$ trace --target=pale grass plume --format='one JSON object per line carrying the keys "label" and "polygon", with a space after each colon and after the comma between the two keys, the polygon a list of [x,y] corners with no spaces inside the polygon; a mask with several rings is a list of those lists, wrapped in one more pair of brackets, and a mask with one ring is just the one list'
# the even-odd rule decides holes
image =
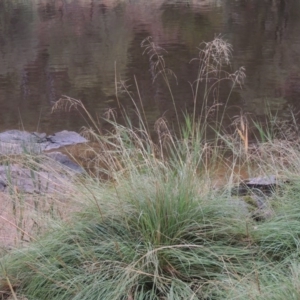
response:
{"label": "pale grass plume", "polygon": [[236,131],[243,144],[243,149],[245,153],[247,153],[249,148],[249,123],[247,117],[247,115],[241,112],[240,115],[234,117],[234,119],[233,123]]}
{"label": "pale grass plume", "polygon": [[152,74],[153,78],[152,77],[153,83],[159,75],[161,75],[166,79],[165,75],[171,75],[176,81],[176,83],[178,83],[176,74],[170,69],[166,67],[165,59],[164,58],[164,54],[168,53],[165,49],[159,46],[154,42],[153,43],[153,38],[150,36],[148,37],[142,41],[141,46],[144,50],[143,54],[146,54],[145,53],[149,56],[150,66],[150,73]]}
{"label": "pale grass plume", "polygon": [[165,60],[163,54],[168,52],[164,49],[153,42],[153,38],[150,36],[145,39],[141,42],[141,47],[145,49],[143,53],[144,54],[146,53],[149,57],[150,71],[152,78],[153,83],[155,82],[158,76],[162,76],[163,80],[167,87],[172,101],[173,106],[176,116],[177,125],[179,126],[180,124],[178,112],[176,105],[175,100],[171,86],[170,79],[168,78],[174,78],[178,85],[177,77],[175,73],[171,69],[166,66]]}
{"label": "pale grass plume", "polygon": [[172,144],[173,146],[174,144],[174,138],[171,133],[167,120],[163,117],[162,117],[158,119],[157,120],[154,125],[154,129],[157,134],[158,138],[159,145],[160,149],[160,155],[163,159],[164,157],[164,149],[166,149],[168,145]]}
{"label": "pale grass plume", "polygon": [[86,121],[87,124],[91,123],[98,132],[100,134],[102,133],[101,132],[99,124],[86,108],[82,101],[65,95],[63,95],[60,99],[56,101],[54,105],[52,107],[52,113],[56,112],[57,111],[66,111],[68,112],[72,110],[70,109],[74,109],[80,113],[82,112],[85,114],[81,114],[82,118]]}
{"label": "pale grass plume", "polygon": [[[235,72],[231,73],[227,70],[231,67],[232,45],[220,36],[219,36],[210,42],[201,42],[198,51],[198,57],[191,60],[190,62],[196,62],[198,65],[198,71],[196,79],[190,83],[192,91],[194,104],[193,111],[193,124],[196,124],[196,112],[198,108],[198,103],[201,102],[201,111],[200,116],[204,121],[205,125],[207,122],[208,110],[209,112],[211,104],[210,103],[213,99],[213,106],[220,104],[224,105],[226,109],[231,94],[236,85],[242,87],[245,77],[245,68],[241,67]],[[220,91],[220,86],[223,81],[228,81],[231,83],[231,87],[226,98],[221,100]],[[217,106],[216,114],[216,118],[221,117],[218,124],[222,124],[224,115],[219,116],[219,107]],[[203,98],[200,98],[199,94],[203,95]],[[195,126],[193,126],[193,127],[195,131]]]}

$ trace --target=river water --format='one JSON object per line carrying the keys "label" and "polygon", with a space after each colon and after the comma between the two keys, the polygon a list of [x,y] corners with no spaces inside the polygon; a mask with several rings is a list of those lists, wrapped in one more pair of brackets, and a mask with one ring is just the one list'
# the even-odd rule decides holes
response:
{"label": "river water", "polygon": [[[294,0],[137,0],[0,0],[0,130],[21,129],[51,133],[63,129],[78,130],[87,124],[79,111],[57,112],[51,113],[51,107],[63,94],[80,100],[105,129],[106,123],[101,119],[108,110],[114,111],[119,119],[121,114],[119,106],[123,107],[127,115],[136,123],[135,106],[142,107],[151,127],[158,118],[164,116],[171,121],[176,119],[174,103],[181,120],[181,112],[191,113],[194,107],[193,90],[198,71],[197,59],[201,43],[210,41],[220,36],[233,46],[231,66],[224,69],[228,72],[233,72],[243,66],[247,76],[242,89],[236,87],[231,92],[232,82],[222,81],[219,92],[214,92],[208,105],[227,103],[225,122],[230,123],[232,118],[242,112],[262,120],[270,111],[284,118],[290,118],[290,107],[296,112],[300,109],[300,0]],[[173,100],[161,75],[155,73],[153,62],[141,46],[142,41],[150,35],[155,43],[167,51],[161,51],[167,68],[177,76],[168,76]],[[202,105],[200,97],[197,103],[197,115]],[[205,88],[199,85],[199,98]],[[118,102],[116,96],[118,90]]]}

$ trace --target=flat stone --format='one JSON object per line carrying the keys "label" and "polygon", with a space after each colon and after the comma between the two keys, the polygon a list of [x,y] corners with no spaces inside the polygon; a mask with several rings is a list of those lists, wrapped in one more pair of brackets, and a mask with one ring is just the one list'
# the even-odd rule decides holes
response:
{"label": "flat stone", "polygon": [[73,145],[81,143],[85,143],[89,141],[77,133],[73,131],[70,131],[64,130],[53,135],[47,136],[47,142],[45,146],[44,150],[50,150],[59,148],[65,146],[69,145]]}
{"label": "flat stone", "polygon": [[267,175],[269,176],[259,177],[255,177],[244,180],[241,183],[236,186],[232,188],[231,192],[233,195],[237,195],[241,196],[246,195],[253,193],[257,194],[259,196],[267,195],[271,195],[274,190],[275,189],[285,183],[287,182],[283,180],[280,181],[275,175]]}
{"label": "flat stone", "polygon": [[31,139],[31,134],[27,132],[23,131],[15,130],[10,130],[0,133],[0,140],[3,142],[23,141],[27,141]]}
{"label": "flat stone", "polygon": [[38,142],[38,138],[34,135],[30,133],[25,131],[13,130],[9,130],[4,132],[0,133],[0,154],[5,155],[19,154],[28,152],[31,153],[40,153],[42,150],[43,146],[39,143]]}
{"label": "flat stone", "polygon": [[73,131],[69,131],[65,130],[52,135],[48,136],[44,133],[30,133],[25,131],[15,130],[9,130],[4,132],[0,133],[0,155],[16,155],[25,153],[38,154],[42,152],[47,150],[58,149],[58,148],[70,145],[75,145],[81,143],[85,143],[89,141],[83,137],[79,134]]}
{"label": "flat stone", "polygon": [[260,177],[250,178],[244,181],[247,186],[249,186],[254,185],[252,186],[258,185],[262,185],[260,186],[267,185],[274,185],[278,184],[277,179],[275,175],[271,175],[264,177]]}

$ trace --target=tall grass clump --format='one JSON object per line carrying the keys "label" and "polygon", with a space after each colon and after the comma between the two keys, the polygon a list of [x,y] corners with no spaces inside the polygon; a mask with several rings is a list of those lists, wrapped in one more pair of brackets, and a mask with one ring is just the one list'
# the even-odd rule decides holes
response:
{"label": "tall grass clump", "polygon": [[[179,299],[184,295],[189,298],[199,296],[205,291],[200,287],[208,281],[222,278],[224,272],[236,272],[239,268],[239,260],[247,260],[252,251],[242,247],[237,251],[235,238],[247,235],[242,220],[234,217],[232,208],[221,205],[219,199],[198,194],[197,188],[190,189],[192,184],[187,183],[188,178],[180,180],[173,175],[162,178],[144,178],[140,175],[110,190],[106,188],[93,186],[93,193],[97,195],[97,203],[77,217],[75,222],[64,226],[57,232],[51,233],[27,249],[15,253],[12,261],[3,264],[10,281],[15,283],[19,290],[35,299],[131,299],[160,299],[170,294],[175,299]],[[97,210],[98,205],[103,213]]]}
{"label": "tall grass clump", "polygon": [[[113,116],[109,121],[112,127],[109,134],[103,134],[97,123],[88,112],[80,100],[64,97],[55,104],[54,109],[69,109],[73,107],[86,114],[92,126],[84,130],[92,145],[82,153],[92,174],[74,179],[73,193],[75,202],[80,199],[83,207],[66,222],[60,224],[26,247],[16,249],[0,259],[0,292],[3,299],[8,297],[34,299],[90,299],[142,300],[188,299],[299,299],[299,253],[300,204],[299,200],[300,182],[298,172],[300,164],[300,149],[296,147],[294,142],[269,140],[263,143],[249,144],[248,134],[249,124],[244,114],[233,123],[235,129],[232,134],[222,133],[218,117],[217,137],[213,142],[207,141],[204,129],[211,125],[196,122],[196,103],[192,117],[187,116],[179,134],[175,135],[163,117],[155,122],[156,143],[152,138],[145,121],[139,112],[140,127],[136,128],[129,122],[126,126],[118,124]],[[199,61],[211,61],[204,67],[199,66],[198,77],[194,84],[194,103],[198,102],[198,91],[202,79],[207,83],[206,76],[217,76],[214,70],[221,72],[222,61],[228,63],[228,52],[221,50],[231,48],[221,39],[211,44],[205,44],[205,50],[201,50]],[[268,195],[259,196],[257,191],[251,191],[246,197],[232,195],[232,184],[241,177],[239,170],[241,162],[249,175],[263,176],[275,174],[279,184],[272,188]],[[153,51],[153,44],[143,44],[151,59],[156,56],[155,70],[168,83],[161,54]],[[212,87],[205,87],[205,98],[221,81],[215,77]],[[215,181],[220,166],[222,171],[222,186]],[[235,78],[233,82],[239,83],[240,78],[227,75],[227,79]],[[220,55],[221,62],[216,62],[215,55]],[[260,207],[255,200],[264,201]],[[201,104],[206,109],[208,103]]]}

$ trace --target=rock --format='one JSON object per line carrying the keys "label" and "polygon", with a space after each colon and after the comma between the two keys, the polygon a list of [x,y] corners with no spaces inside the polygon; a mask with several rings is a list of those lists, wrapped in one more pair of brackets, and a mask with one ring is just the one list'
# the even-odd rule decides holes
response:
{"label": "rock", "polygon": [[47,142],[47,137],[46,133],[41,133],[33,132],[32,135],[34,135],[36,138],[37,143]]}
{"label": "rock", "polygon": [[0,180],[0,190],[2,193],[5,189],[7,185],[5,182],[6,181]]}
{"label": "rock", "polygon": [[0,180],[3,192],[17,191],[24,193],[52,193],[56,191],[63,191],[63,187],[62,180],[67,179],[63,175],[59,175],[56,173],[47,172],[43,170],[36,171],[14,164],[15,165],[4,166],[0,166]]}
{"label": "rock", "polygon": [[66,155],[59,152],[52,152],[50,153],[45,153],[35,156],[33,161],[24,161],[24,164],[19,163],[6,165],[0,165],[0,192],[6,192],[17,191],[23,193],[42,193],[65,192],[65,183],[71,181],[74,176],[86,172],[83,168],[74,162]]}
{"label": "rock", "polygon": [[73,131],[69,131],[66,130],[59,132],[49,136],[46,138],[47,140],[44,150],[50,150],[59,148],[65,146],[69,145],[73,145],[81,143],[84,143],[89,142],[86,139],[77,133]]}
{"label": "rock", "polygon": [[59,152],[51,152],[53,153],[48,153],[38,156],[38,162],[34,168],[29,167],[17,164],[7,165],[0,165],[0,192],[7,192],[16,191],[23,193],[45,193],[64,192],[65,186],[65,182],[72,180],[73,176],[84,172],[84,169],[75,163],[66,155]]}
{"label": "rock", "polygon": [[246,180],[245,180],[238,185],[232,189],[231,193],[234,195],[244,196],[253,193],[258,195],[259,196],[265,195],[269,195],[278,187],[284,183],[283,181],[278,181],[278,180],[275,175],[268,175],[270,176],[260,177],[250,178]]}
{"label": "rock", "polygon": [[15,130],[11,130],[0,133],[0,155],[16,155],[24,153],[32,153],[34,154],[43,152],[43,151],[55,149],[65,146],[88,142],[84,137],[73,131],[69,131],[65,130],[52,135],[48,136],[44,133],[30,133],[25,131]]}
{"label": "rock", "polygon": [[22,166],[17,164],[8,165],[0,165],[0,191],[5,192],[9,192],[13,189],[19,192],[30,193],[51,193],[59,190],[63,192],[64,186],[62,183],[65,180],[70,180],[74,175],[85,172],[83,168],[74,162],[66,155],[60,152],[42,153],[45,151],[59,148],[64,146],[87,142],[87,140],[75,132],[65,130],[48,136],[44,133],[29,133],[24,131],[14,130],[10,130],[0,134],[0,155],[18,155],[26,153],[33,154],[37,157],[38,161],[34,169],[26,166]]}
{"label": "rock", "polygon": [[15,130],[10,130],[0,133],[0,138],[1,142],[14,143],[14,142],[18,143],[27,142],[35,142],[35,136],[25,131]]}
{"label": "rock", "polygon": [[234,211],[236,215],[240,216],[241,218],[245,218],[250,215],[248,214],[250,213],[248,205],[243,199],[239,198],[235,197],[237,198],[231,198],[228,200],[228,204],[229,204],[232,210],[233,211]]}
{"label": "rock", "polygon": [[30,133],[24,131],[14,130],[11,130],[0,133],[0,153],[1,155],[5,155],[20,154],[28,152],[31,153],[40,153],[42,150],[42,145],[38,142],[38,138],[34,135]]}
{"label": "rock", "polygon": [[241,200],[247,204],[249,212],[252,218],[257,221],[263,221],[272,217],[273,216],[273,212],[271,208],[270,203],[268,200],[268,197],[263,195],[259,196],[253,193],[253,194],[242,197],[242,199]]}
{"label": "rock", "polygon": [[74,162],[66,155],[62,153],[57,151],[58,152],[54,152],[46,153],[45,156],[50,158],[58,162],[64,166],[77,173],[83,173],[84,171],[84,169],[80,166]]}
{"label": "rock", "polygon": [[248,186],[266,186],[275,185],[277,184],[277,180],[275,175],[271,175],[264,177],[260,177],[250,178],[244,181]]}
{"label": "rock", "polygon": [[275,190],[277,189],[285,183],[285,181],[279,181],[275,175],[271,175],[263,177],[258,177],[250,178],[241,182],[240,184],[234,187],[231,191],[231,195],[240,197],[239,200],[247,204],[248,210],[250,215],[254,220],[259,221],[263,221],[272,217],[273,213],[270,203],[271,198]]}

